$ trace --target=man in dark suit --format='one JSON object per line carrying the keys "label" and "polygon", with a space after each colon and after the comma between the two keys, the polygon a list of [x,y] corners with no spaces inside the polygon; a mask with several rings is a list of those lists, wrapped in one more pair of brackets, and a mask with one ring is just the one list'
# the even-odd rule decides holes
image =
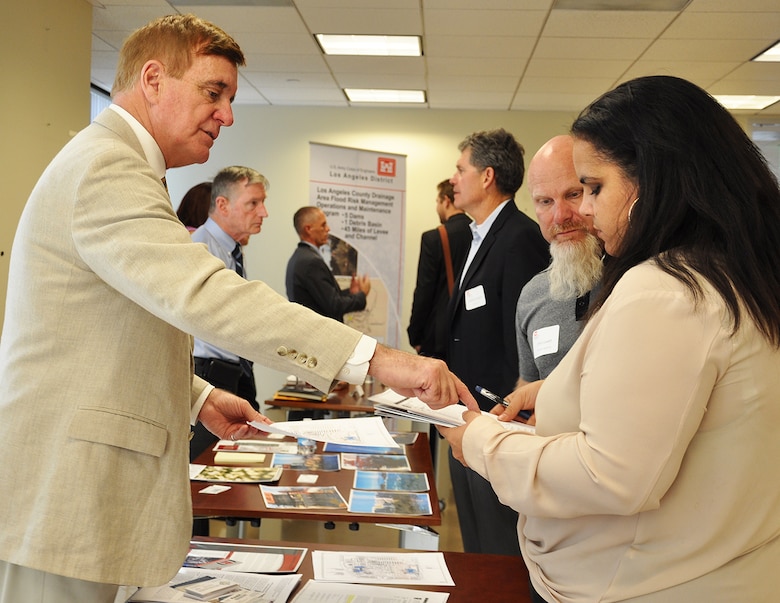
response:
{"label": "man in dark suit", "polygon": [[318,248],[327,243],[330,230],[324,212],[315,206],[306,206],[298,210],[294,216],[294,226],[300,238],[298,246],[288,262],[286,273],[286,289],[288,300],[302,304],[320,314],[342,322],[345,313],[362,310],[366,307],[366,299],[371,287],[368,276],[357,277],[353,275],[349,289],[342,290],[320,252]]}
{"label": "man in dark suit", "polygon": [[448,315],[447,308],[451,293],[445,259],[448,252],[453,276],[457,275],[467,255],[472,238],[469,226],[471,219],[464,211],[455,207],[452,184],[447,179],[437,184],[438,194],[436,200],[436,208],[442,227],[422,233],[416,285],[413,297],[410,321],[407,330],[410,343],[417,352],[422,355],[445,359],[447,348]]}
{"label": "man in dark suit", "polygon": [[[523,285],[549,264],[549,250],[537,224],[515,207],[514,196],[522,183],[524,174],[523,148],[508,131],[498,130],[471,134],[458,146],[461,152],[452,181],[456,207],[469,213],[474,220],[471,226],[473,241],[449,305],[450,323],[448,363],[451,370],[460,377],[472,392],[478,384],[502,396],[513,391],[518,375],[518,360],[514,327],[516,303]],[[450,468],[465,552],[520,555],[516,531],[517,513],[499,502],[489,482],[450,456]],[[478,401],[484,410],[490,410],[495,404],[486,399]]]}

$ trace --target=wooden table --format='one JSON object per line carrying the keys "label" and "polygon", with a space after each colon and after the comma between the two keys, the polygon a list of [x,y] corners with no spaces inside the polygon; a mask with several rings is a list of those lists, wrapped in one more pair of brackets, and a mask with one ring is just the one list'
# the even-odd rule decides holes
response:
{"label": "wooden table", "polygon": [[[191,488],[194,517],[214,517],[250,520],[263,518],[294,519],[356,523],[389,523],[424,526],[441,526],[441,518],[432,463],[427,435],[420,432],[414,444],[403,447],[412,471],[427,474],[430,487],[428,494],[431,504],[432,514],[411,516],[363,513],[351,513],[344,509],[275,509],[266,507],[258,484],[230,484],[232,489],[215,495],[199,493],[208,483],[201,481],[191,481]],[[314,486],[336,486],[343,497],[348,501],[354,478],[354,470],[343,470],[338,471],[306,472],[319,474],[319,479]],[[301,486],[296,481],[301,472],[285,468],[278,486]],[[195,464],[214,465],[214,452],[208,449],[195,460]],[[265,463],[256,466],[269,466],[272,454],[268,453]],[[317,453],[321,452],[322,444],[317,442]]]}
{"label": "wooden table", "polygon": [[[532,603],[529,591],[528,572],[521,558],[508,556],[451,552],[444,551],[443,555],[454,582],[455,587],[441,586],[421,586],[407,587],[421,590],[451,593],[447,603],[472,603],[480,601],[488,601],[492,603]],[[257,544],[269,546],[291,546],[308,548],[307,553],[298,571],[302,576],[301,585],[292,593],[291,600],[306,582],[314,577],[311,556],[312,550],[399,552],[399,549],[312,543],[300,543],[221,539],[215,538],[199,538],[198,540],[222,542],[236,542],[242,544]]]}

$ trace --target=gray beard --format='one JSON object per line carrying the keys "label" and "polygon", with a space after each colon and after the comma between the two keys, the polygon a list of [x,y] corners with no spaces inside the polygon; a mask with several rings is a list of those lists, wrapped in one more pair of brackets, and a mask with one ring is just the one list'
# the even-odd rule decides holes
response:
{"label": "gray beard", "polygon": [[603,267],[602,259],[603,253],[601,242],[597,237],[589,233],[585,239],[579,241],[553,242],[550,247],[552,262],[549,270],[550,288],[550,294],[553,300],[564,300],[575,299],[590,291],[601,279]]}

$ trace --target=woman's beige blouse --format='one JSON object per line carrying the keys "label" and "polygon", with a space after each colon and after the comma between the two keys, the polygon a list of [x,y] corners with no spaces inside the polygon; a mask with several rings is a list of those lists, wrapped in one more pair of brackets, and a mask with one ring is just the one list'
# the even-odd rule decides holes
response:
{"label": "woman's beige blouse", "polygon": [[676,280],[648,262],[629,271],[541,389],[537,401],[537,436],[505,431],[493,421],[479,418],[466,429],[463,445],[467,464],[490,481],[502,501],[520,512],[518,528],[522,550],[535,588],[549,601],[580,602],[636,600],[646,602],[780,601],[780,353],[768,345],[745,312],[740,330],[734,335],[720,297],[705,283],[705,296],[694,309],[692,295]]}

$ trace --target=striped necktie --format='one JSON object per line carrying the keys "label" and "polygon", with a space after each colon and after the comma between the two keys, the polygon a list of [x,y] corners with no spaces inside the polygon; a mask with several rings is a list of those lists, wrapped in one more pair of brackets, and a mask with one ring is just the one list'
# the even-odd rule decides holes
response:
{"label": "striped necktie", "polygon": [[[235,270],[239,276],[245,278],[245,274],[243,264],[243,255],[241,245],[237,243],[231,253],[232,256],[235,262]],[[247,359],[239,357],[239,362],[245,375],[250,376],[252,375],[252,369],[253,363]]]}
{"label": "striped necktie", "polygon": [[231,254],[234,259],[235,263],[235,270],[240,276],[245,278],[245,274],[243,264],[243,255],[241,245],[237,242]]}

